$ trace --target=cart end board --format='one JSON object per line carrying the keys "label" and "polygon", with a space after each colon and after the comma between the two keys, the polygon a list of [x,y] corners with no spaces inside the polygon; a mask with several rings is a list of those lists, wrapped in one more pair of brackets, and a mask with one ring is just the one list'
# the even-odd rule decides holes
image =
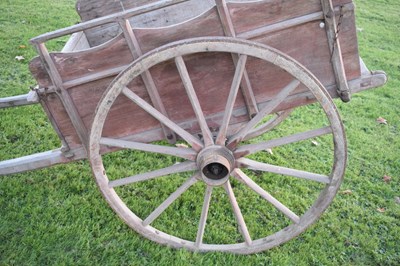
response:
{"label": "cart end board", "polygon": [[[43,92],[41,99],[61,137],[71,148],[83,146],[65,109],[59,95],[53,92],[62,89],[68,93],[87,131],[90,130],[96,108],[104,92],[115,77],[141,54],[175,41],[196,37],[213,36],[235,36],[269,45],[293,57],[306,67],[326,86],[333,97],[337,97],[334,72],[331,61],[331,53],[325,28],[320,0],[286,1],[276,0],[274,1],[237,1],[227,4],[228,16],[233,26],[233,32],[228,32],[221,15],[221,9],[212,1],[190,1],[186,4],[191,8],[183,9],[179,5],[131,19],[132,32],[136,42],[136,51],[132,51],[129,40],[125,38],[117,23],[110,26],[94,29],[86,36],[91,47],[82,51],[52,52],[50,56],[61,79],[61,88],[54,86],[52,78],[39,58],[34,59],[29,67]],[[224,109],[220,102],[226,102],[235,69],[232,58],[229,54],[209,54],[184,57],[188,70],[202,107],[209,122],[217,127]],[[124,96],[120,96],[105,122],[104,135],[111,137],[129,137],[136,140],[148,142],[165,138],[158,122]],[[193,133],[200,131],[198,126],[195,122],[195,116],[174,62],[166,62],[150,69],[150,73],[170,119],[180,124]],[[361,77],[353,4],[347,0],[333,1],[336,11],[337,21],[340,21],[338,33],[347,80],[357,80]],[[258,106],[265,103],[291,80],[288,74],[261,60],[252,59],[245,65]],[[153,1],[105,1],[103,6],[100,1],[89,1],[79,0],[77,6],[83,21],[112,13],[118,12],[120,8],[131,8],[137,4],[148,3]],[[309,97],[301,97],[304,89],[300,87],[292,94],[291,101],[286,101],[279,106],[276,111],[312,102]],[[233,123],[243,122],[247,120],[245,101],[241,95],[236,102]],[[139,78],[129,85],[130,89],[149,102],[150,98],[143,80]],[[154,16],[153,24],[148,22],[150,14]]]}

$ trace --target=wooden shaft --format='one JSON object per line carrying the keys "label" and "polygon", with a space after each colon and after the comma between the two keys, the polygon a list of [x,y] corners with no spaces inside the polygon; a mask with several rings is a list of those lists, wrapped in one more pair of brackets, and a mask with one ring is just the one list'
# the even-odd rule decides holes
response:
{"label": "wooden shaft", "polygon": [[80,147],[71,151],[76,155],[72,158],[68,158],[64,156],[64,152],[60,149],[53,150],[21,157],[4,161],[0,161],[0,176],[5,175],[20,173],[28,171],[33,170],[50,167],[51,166],[70,162],[86,158],[86,153],[84,149]]}
{"label": "wooden shaft", "polygon": [[34,99],[30,100],[29,98],[32,92],[33,93],[37,93],[33,91],[30,92],[30,93],[22,95],[14,96],[10,97],[0,98],[0,109],[5,108],[12,107],[29,105],[38,103],[39,101],[38,99]]}

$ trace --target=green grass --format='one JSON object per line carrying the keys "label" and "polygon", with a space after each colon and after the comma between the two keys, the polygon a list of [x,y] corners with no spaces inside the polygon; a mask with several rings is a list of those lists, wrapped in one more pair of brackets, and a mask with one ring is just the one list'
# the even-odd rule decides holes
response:
{"label": "green grass", "polygon": [[[202,254],[173,249],[153,243],[129,229],[114,213],[102,198],[92,177],[88,163],[83,161],[25,173],[0,177],[0,265],[251,265],[400,265],[400,204],[395,202],[395,197],[400,197],[400,101],[398,91],[400,87],[400,4],[397,0],[357,1],[357,22],[360,53],[369,68],[386,70],[390,82],[384,87],[354,95],[349,105],[336,101],[346,128],[348,143],[348,165],[344,182],[334,201],[318,222],[298,237],[277,248],[257,254],[245,256],[213,252]],[[0,4],[0,98],[25,93],[35,83],[28,70],[28,61],[37,54],[28,43],[29,39],[42,33],[75,24],[79,19],[74,10],[74,0],[50,1],[22,0],[2,0]],[[0,161],[60,147],[59,142],[40,106],[31,106],[0,110]],[[198,217],[201,211],[204,184],[196,184],[166,211],[154,224],[161,228],[172,229],[175,235],[191,238],[196,234]],[[328,137],[317,138],[319,145],[314,147],[309,141],[283,149],[274,149],[274,154],[268,157],[271,162],[321,173],[328,172],[332,159],[324,152],[332,148]],[[260,237],[289,222],[280,213],[266,205],[248,189],[239,190],[240,184],[232,182],[251,234]],[[129,206],[139,214],[146,216],[185,180],[185,176],[178,176],[170,179],[165,178],[136,185],[120,191]],[[301,196],[306,195],[311,199],[315,198],[320,185],[290,178],[275,179],[259,173],[247,172],[258,182],[295,211],[300,212],[308,208],[312,201]],[[210,223],[205,236],[205,242],[213,240],[228,242],[241,237],[237,232],[227,197],[221,190],[217,190],[212,205],[210,211]],[[129,172],[145,171],[169,165],[176,159],[164,156],[151,156],[138,152],[120,152],[106,157],[113,162],[108,174],[113,178],[124,177]],[[296,112],[273,133],[277,135],[305,130],[321,123],[316,106],[308,106]],[[50,47],[57,49],[62,48],[63,42],[53,42]],[[378,116],[387,119],[388,125],[376,123]],[[384,174],[393,177],[388,184],[382,180]],[[14,59],[20,55],[27,58],[21,62]],[[278,218],[280,222],[271,224],[272,218]]]}

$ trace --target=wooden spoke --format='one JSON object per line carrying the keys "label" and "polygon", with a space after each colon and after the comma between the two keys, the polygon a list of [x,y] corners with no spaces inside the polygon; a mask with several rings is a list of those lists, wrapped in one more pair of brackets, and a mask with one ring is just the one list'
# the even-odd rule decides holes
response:
{"label": "wooden spoke", "polygon": [[162,123],[172,130],[184,139],[196,150],[200,150],[203,146],[199,139],[198,139],[182,128],[168,118],[153,107],[141,98],[135,93],[130,90],[126,87],[121,92],[127,97],[160,122]]}
{"label": "wooden spoke", "polygon": [[240,157],[255,153],[262,150],[271,149],[275,147],[297,142],[304,140],[313,138],[327,134],[332,133],[332,128],[329,126],[322,128],[299,133],[284,137],[267,141],[265,142],[253,144],[244,145],[237,148],[235,152],[235,157]]}
{"label": "wooden spoke", "polygon": [[282,111],[275,114],[275,117],[272,118],[265,123],[256,128],[252,130],[245,136],[243,140],[248,140],[254,138],[263,134],[271,130],[281,123],[283,121],[292,113],[293,109],[287,109],[289,110]]}
{"label": "wooden spoke", "polygon": [[234,195],[229,179],[225,184],[224,187],[228,195],[234,214],[239,225],[240,231],[247,245],[251,245],[252,241],[246,225],[240,209],[235,196]]}
{"label": "wooden spoke", "polygon": [[108,186],[111,188],[125,185],[133,183],[152,179],[163,176],[169,175],[171,174],[184,172],[193,171],[197,169],[196,162],[187,161],[186,162],[180,163],[164,168],[153,171],[124,178],[112,181],[110,181]]}
{"label": "wooden spoke", "polygon": [[237,160],[237,162],[240,167],[247,167],[245,168],[256,170],[268,172],[279,174],[296,177],[303,179],[306,179],[328,184],[330,183],[330,178],[327,176],[308,172],[289,168],[272,165],[255,161],[245,158],[241,158]]}
{"label": "wooden spoke", "polygon": [[172,147],[160,145],[156,145],[124,140],[108,138],[102,137],[100,140],[100,144],[109,146],[142,151],[151,152],[179,157],[185,159],[193,161],[196,159],[197,153],[193,149],[187,148],[182,148]]}
{"label": "wooden spoke", "polygon": [[230,120],[233,110],[238,91],[240,86],[245,69],[245,67],[247,60],[247,55],[240,55],[236,68],[232,84],[230,89],[230,93],[228,97],[224,115],[216,141],[216,145],[225,145],[226,140],[226,136]]}
{"label": "wooden spoke", "polygon": [[207,186],[204,197],[204,199],[201,216],[200,218],[198,231],[197,234],[195,245],[198,247],[202,244],[205,228],[210,204],[213,187],[211,186]]}
{"label": "wooden spoke", "polygon": [[150,224],[156,219],[178,198],[188,189],[194,184],[197,182],[197,177],[193,176],[187,180],[160,205],[142,222],[143,226],[146,226]]}
{"label": "wooden spoke", "polygon": [[200,126],[204,140],[205,146],[209,146],[214,144],[213,138],[210,129],[209,129],[197,96],[192,84],[191,80],[184,61],[182,57],[179,56],[174,59],[184,86],[188,95],[193,108]]}
{"label": "wooden spoke", "polygon": [[298,80],[294,80],[291,82],[276,95],[274,99],[269,102],[254,118],[247,123],[245,127],[244,127],[238,132],[229,139],[228,146],[230,147],[234,146],[238,143],[243,140],[250,130],[254,128],[256,125],[260,123],[265,116],[269,114],[293,91],[301,84]]}
{"label": "wooden spoke", "polygon": [[233,176],[238,180],[249,187],[255,192],[270,203],[292,221],[295,223],[299,223],[300,219],[297,215],[267,192],[251,179],[244,173],[239,169],[235,169],[233,172]]}

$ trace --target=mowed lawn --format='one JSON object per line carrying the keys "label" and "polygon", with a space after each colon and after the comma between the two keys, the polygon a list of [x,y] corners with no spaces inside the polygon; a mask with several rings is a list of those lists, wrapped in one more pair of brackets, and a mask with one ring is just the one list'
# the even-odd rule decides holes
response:
{"label": "mowed lawn", "polygon": [[[390,79],[384,87],[359,93],[347,104],[335,100],[342,117],[348,139],[348,164],[344,181],[333,203],[317,222],[298,237],[280,246],[264,252],[252,255],[237,255],[226,253],[195,253],[184,250],[177,250],[151,242],[126,226],[108,206],[97,188],[87,160],[16,175],[0,176],[0,265],[400,265],[400,50],[400,2],[396,0],[355,0],[360,55],[371,70],[384,70]],[[52,1],[48,0],[1,0],[0,5],[0,98],[26,93],[35,83],[28,69],[28,62],[37,54],[29,43],[29,39],[40,34],[75,24],[80,20],[75,11],[75,0]],[[60,143],[41,107],[37,105],[0,110],[0,161],[58,148]],[[159,205],[180,182],[172,183],[161,180],[143,184],[135,194],[146,194],[146,199],[138,204],[150,208]],[[314,162],[294,162],[293,168],[302,166],[311,167],[315,164],[323,168],[326,159],[322,150],[325,138],[320,138],[319,148],[307,143],[288,150],[274,153],[273,159],[280,161],[300,153],[313,153]],[[157,163],[164,163],[162,158],[141,153],[130,154],[131,166],[139,168],[158,167]],[[163,219],[158,223],[161,228],[169,226],[176,227],[177,234],[191,235],[196,233],[196,223],[188,224]],[[314,109],[310,107],[297,111],[288,122],[298,126],[304,121],[313,122],[306,114]],[[231,231],[224,227],[219,228],[217,223],[211,226],[217,238],[222,241],[231,238]],[[117,156],[125,153],[107,157],[110,161],[117,160],[116,172],[124,170]],[[50,42],[50,49],[61,49],[66,40]],[[183,211],[182,216],[190,216],[186,209],[174,206],[169,213]],[[250,225],[252,231],[269,231],[255,222]],[[226,214],[215,209],[215,217],[232,218],[232,213]],[[251,209],[253,197],[249,197],[249,203],[238,203],[246,210]],[[285,190],[280,196],[284,198],[292,196],[290,190]],[[199,211],[200,204],[195,209],[197,219]],[[159,192],[159,187],[166,188],[165,192]],[[307,190],[295,190],[300,192],[311,193]]]}

